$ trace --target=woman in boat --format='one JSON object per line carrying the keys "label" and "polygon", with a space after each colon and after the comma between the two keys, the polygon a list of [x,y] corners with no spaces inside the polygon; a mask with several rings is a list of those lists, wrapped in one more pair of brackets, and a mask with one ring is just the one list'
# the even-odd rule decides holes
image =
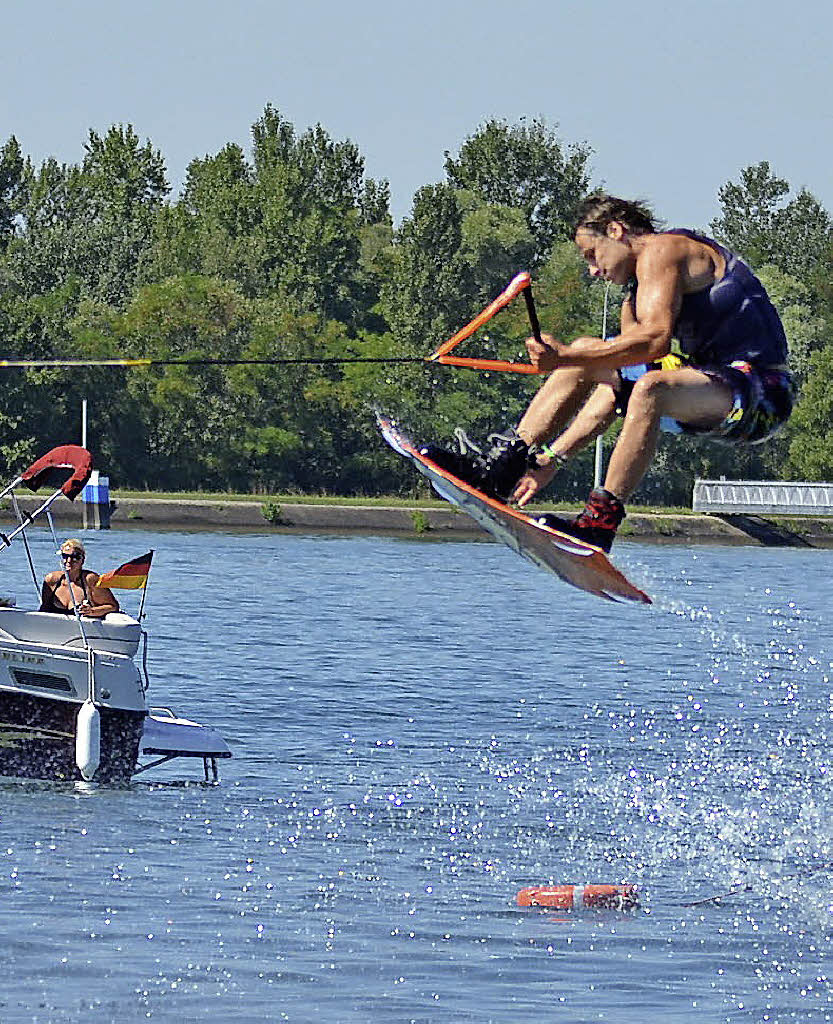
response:
{"label": "woman in boat", "polygon": [[69,538],[61,546],[61,557],[64,568],[47,574],[42,584],[42,599],[40,611],[61,614],[74,614],[73,597],[80,613],[86,617],[102,618],[110,612],[119,612],[119,603],[108,588],[97,586],[99,574],[83,568],[85,557],[84,545],[79,539]]}

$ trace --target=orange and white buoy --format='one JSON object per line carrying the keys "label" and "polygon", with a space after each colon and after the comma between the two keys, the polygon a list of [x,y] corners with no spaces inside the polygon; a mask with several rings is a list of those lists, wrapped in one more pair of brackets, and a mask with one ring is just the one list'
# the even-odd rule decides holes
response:
{"label": "orange and white buoy", "polygon": [[598,909],[633,909],[639,903],[637,886],[633,884],[590,884],[580,885],[564,884],[557,885],[534,886],[521,889],[517,895],[517,904],[524,907],[538,906],[564,910],[585,908]]}

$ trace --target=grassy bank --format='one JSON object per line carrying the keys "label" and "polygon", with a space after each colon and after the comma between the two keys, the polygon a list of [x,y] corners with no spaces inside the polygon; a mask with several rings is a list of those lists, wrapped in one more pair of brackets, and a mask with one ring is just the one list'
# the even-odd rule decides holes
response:
{"label": "grassy bank", "polygon": [[[111,497],[116,500],[120,498],[143,500],[249,502],[301,505],[403,508],[447,508],[447,503],[441,499],[421,496],[406,497],[396,496],[364,497],[346,497],[337,495],[273,494],[240,494],[228,492],[160,492],[120,490],[111,492]],[[675,507],[628,505],[629,511],[633,512],[672,515],[692,515],[691,508]],[[574,510],[580,502],[552,502],[544,500],[528,505],[528,509],[553,509]]]}

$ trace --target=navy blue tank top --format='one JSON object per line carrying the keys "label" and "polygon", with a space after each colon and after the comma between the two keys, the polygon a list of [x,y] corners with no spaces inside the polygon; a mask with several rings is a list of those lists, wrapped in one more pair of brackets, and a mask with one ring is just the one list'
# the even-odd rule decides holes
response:
{"label": "navy blue tank top", "polygon": [[682,352],[694,363],[702,365],[725,365],[739,359],[760,366],[774,366],[787,363],[787,341],[781,321],[762,284],[742,260],[717,242],[705,236],[686,229],[674,229],[664,233],[682,235],[707,245],[721,255],[726,263],[723,278],[700,291],[683,296],[681,309],[674,326],[673,335],[678,341]]}

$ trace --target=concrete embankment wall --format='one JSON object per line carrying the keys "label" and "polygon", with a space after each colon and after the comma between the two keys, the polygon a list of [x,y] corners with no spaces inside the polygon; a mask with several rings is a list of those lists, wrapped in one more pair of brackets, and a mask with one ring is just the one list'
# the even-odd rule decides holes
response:
{"label": "concrete embankment wall", "polygon": [[[483,532],[464,514],[448,506],[431,507],[369,506],[330,504],[303,504],[245,501],[121,497],[115,494],[110,528],[248,529],[285,531],[390,532],[438,538],[456,536],[484,537]],[[650,540],[733,543],[804,544],[833,547],[833,520],[791,519],[761,520],[756,517],[734,517],[729,520],[703,515],[675,515],[636,511],[629,513],[619,536]],[[81,528],[83,520],[83,504],[60,499],[53,507],[53,517],[61,530]],[[40,502],[27,495],[17,497],[21,508],[31,512]],[[3,518],[6,524],[12,521],[12,513],[8,510]]]}

